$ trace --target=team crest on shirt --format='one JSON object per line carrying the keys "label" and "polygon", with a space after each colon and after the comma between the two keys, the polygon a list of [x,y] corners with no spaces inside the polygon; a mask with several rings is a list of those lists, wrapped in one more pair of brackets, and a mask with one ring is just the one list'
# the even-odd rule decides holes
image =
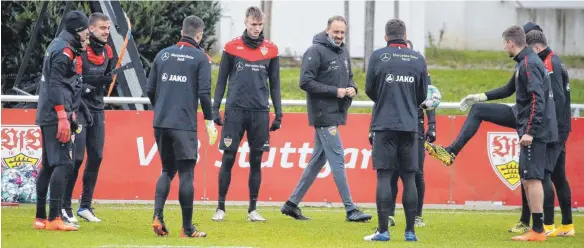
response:
{"label": "team crest on shirt", "polygon": [[329,126],[328,130],[331,135],[335,136],[337,132],[337,128],[334,126],[330,127]]}
{"label": "team crest on shirt", "polygon": [[505,185],[511,190],[515,190],[520,185],[519,164],[519,159],[520,147],[519,138],[516,132],[488,132],[487,137],[487,147],[489,160],[494,172]]}
{"label": "team crest on shirt", "polygon": [[262,46],[261,48],[260,46],[260,51],[264,57],[268,52],[268,48],[264,46]]}
{"label": "team crest on shirt", "polygon": [[224,139],[224,143],[226,147],[230,147],[230,146],[232,143],[232,139],[228,137],[227,137],[225,138]]}

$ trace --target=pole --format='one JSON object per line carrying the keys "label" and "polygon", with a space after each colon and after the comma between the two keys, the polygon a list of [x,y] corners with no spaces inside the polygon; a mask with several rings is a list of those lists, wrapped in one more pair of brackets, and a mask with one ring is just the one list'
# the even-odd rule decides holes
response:
{"label": "pole", "polygon": [[367,71],[370,56],[373,51],[374,43],[374,23],[375,5],[375,1],[366,1],[365,4],[365,42],[364,61],[364,67],[363,71]]}

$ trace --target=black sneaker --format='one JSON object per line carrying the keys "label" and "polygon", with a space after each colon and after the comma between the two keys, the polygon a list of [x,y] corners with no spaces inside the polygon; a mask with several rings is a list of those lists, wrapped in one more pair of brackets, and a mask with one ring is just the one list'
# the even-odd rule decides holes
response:
{"label": "black sneaker", "polygon": [[347,212],[347,218],[346,216],[347,221],[358,222],[364,222],[369,220],[373,217],[371,215],[363,213],[363,212],[357,209]]}
{"label": "black sneaker", "polygon": [[281,208],[281,210],[282,214],[287,215],[297,220],[311,220],[307,217],[302,215],[301,210],[297,207],[293,207],[286,204],[284,204]]}

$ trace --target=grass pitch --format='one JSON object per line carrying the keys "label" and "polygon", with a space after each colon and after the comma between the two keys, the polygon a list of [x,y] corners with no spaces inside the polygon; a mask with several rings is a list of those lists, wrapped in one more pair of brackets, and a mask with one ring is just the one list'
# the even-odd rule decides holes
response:
{"label": "grass pitch", "polygon": [[[452,210],[426,210],[424,216],[427,227],[415,229],[420,240],[416,243],[405,243],[404,238],[405,219],[402,208],[397,210],[397,226],[390,229],[392,241],[388,242],[368,242],[362,241],[363,236],[373,233],[377,223],[374,209],[363,209],[368,213],[373,214],[374,218],[369,223],[346,223],[343,208],[303,208],[303,212],[313,220],[307,221],[297,221],[281,214],[278,207],[260,207],[259,211],[269,220],[265,223],[248,223],[247,218],[247,208],[227,206],[227,216],[225,222],[213,222],[211,218],[215,208],[211,206],[195,206],[194,222],[200,230],[208,233],[208,237],[201,239],[185,239],[179,237],[181,225],[180,207],[176,205],[167,205],[165,212],[165,220],[170,230],[169,237],[156,237],[150,228],[153,205],[96,205],[96,214],[104,221],[100,223],[81,222],[81,229],[76,232],[58,232],[32,229],[32,222],[35,212],[34,205],[22,205],[18,207],[2,207],[2,218],[1,241],[2,247],[192,247],[388,247],[533,247],[582,247],[584,236],[578,233],[576,237],[568,238],[549,238],[545,243],[532,243],[514,242],[509,239],[514,235],[507,233],[507,229],[519,219],[519,211],[474,211]],[[576,224],[584,222],[584,215],[576,212],[574,218]],[[556,213],[556,223],[560,224],[559,213]]]}

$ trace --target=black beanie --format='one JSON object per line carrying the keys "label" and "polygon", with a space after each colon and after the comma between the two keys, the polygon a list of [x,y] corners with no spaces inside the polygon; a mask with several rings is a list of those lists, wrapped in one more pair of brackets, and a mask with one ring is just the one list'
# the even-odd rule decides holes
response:
{"label": "black beanie", "polygon": [[88,28],[89,22],[88,18],[87,17],[83,12],[79,11],[70,11],[72,12],[68,12],[64,18],[65,28],[69,33],[75,34]]}
{"label": "black beanie", "polygon": [[526,34],[530,32],[530,31],[537,30],[543,32],[542,28],[538,25],[532,22],[527,22],[523,27],[524,31]]}

